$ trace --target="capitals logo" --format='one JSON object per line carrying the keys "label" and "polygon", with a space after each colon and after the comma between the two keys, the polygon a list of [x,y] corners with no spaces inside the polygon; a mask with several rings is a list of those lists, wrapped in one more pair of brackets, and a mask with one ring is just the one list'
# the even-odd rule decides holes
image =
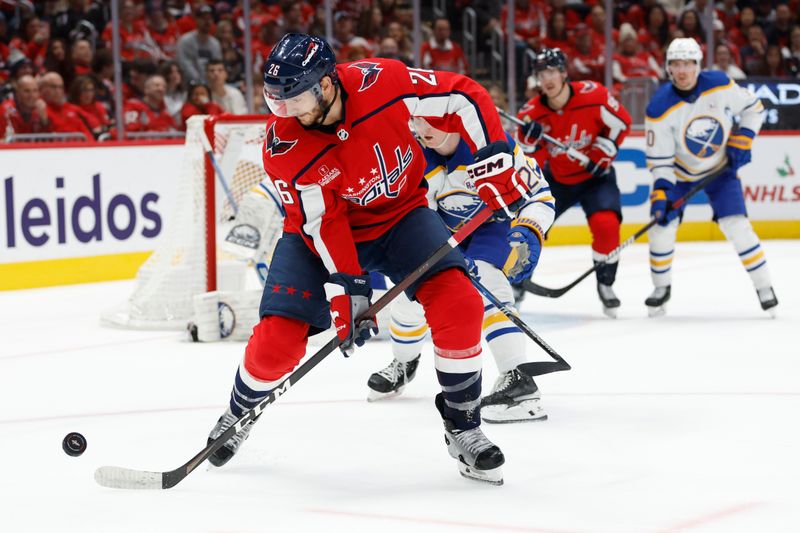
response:
{"label": "capitals logo", "polygon": [[692,120],[686,127],[684,139],[686,147],[691,153],[700,158],[708,158],[715,154],[722,146],[724,139],[724,129],[722,125],[716,118],[709,116],[701,116]]}
{"label": "capitals logo", "polygon": [[274,121],[270,126],[267,132],[267,137],[265,143],[265,153],[274,156],[283,155],[296,145],[297,140],[289,141],[284,141],[277,137],[274,131],[275,125]]}
{"label": "capitals logo", "polygon": [[319,49],[319,45],[315,42],[311,41],[306,50],[304,59],[301,63],[301,66],[305,67],[310,61],[315,53]]}
{"label": "capitals logo", "polygon": [[378,63],[368,62],[358,62],[350,65],[350,68],[356,68],[361,71],[363,76],[361,85],[359,89],[359,93],[369,88],[376,83],[380,73],[383,69],[378,66]]}
{"label": "capitals logo", "polygon": [[404,153],[399,145],[394,148],[393,153],[396,166],[390,169],[379,143],[374,143],[373,148],[378,164],[378,166],[371,171],[372,177],[359,179],[360,188],[348,187],[342,197],[349,201],[359,205],[364,206],[381,197],[396,198],[407,182],[405,172],[411,164],[414,156],[411,146],[407,146]]}

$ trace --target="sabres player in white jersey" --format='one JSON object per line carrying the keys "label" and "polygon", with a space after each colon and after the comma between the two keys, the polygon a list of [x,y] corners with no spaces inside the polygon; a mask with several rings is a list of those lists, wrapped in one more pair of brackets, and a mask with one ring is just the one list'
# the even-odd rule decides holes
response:
{"label": "sabres player in white jersey", "polygon": [[[510,280],[514,282],[530,277],[539,257],[543,236],[554,220],[554,200],[536,162],[526,157],[509,136],[508,143],[514,148],[515,168],[533,192],[531,199],[514,221],[490,221],[481,226],[462,246],[465,256],[482,283],[500,300],[513,306],[514,298]],[[500,374],[491,393],[481,400],[481,414],[484,421],[497,423],[545,420],[547,416],[540,404],[540,392],[533,378],[519,370],[518,366],[529,361],[525,351],[525,336],[501,311],[495,308],[484,297],[483,335],[494,357]],[[466,168],[474,160],[467,144],[455,133],[447,133],[432,127],[425,119],[414,117],[410,123],[424,148],[429,206],[438,212],[449,229],[454,232],[485,206],[468,179]],[[370,401],[399,394],[414,377],[428,330],[422,306],[401,294],[393,303],[391,310],[390,333],[394,358],[386,368],[371,375],[368,381]]]}
{"label": "sabres player in white jersey", "polygon": [[705,190],[713,210],[714,219],[726,237],[733,245],[756,290],[762,308],[772,313],[778,302],[773,290],[764,252],[747,216],[742,186],[736,171],[751,161],[752,143],[762,124],[762,103],[752,92],[736,84],[721,71],[701,71],[702,52],[696,41],[690,38],[677,38],[669,45],[666,56],[668,74],[672,82],[661,87],[650,102],[646,111],[646,151],[648,167],[653,174],[654,182],[651,198],[651,215],[660,218],[660,222],[649,231],[651,274],[655,289],[645,302],[651,316],[662,315],[671,293],[671,270],[677,231],[682,215],[682,209],[672,209],[671,204],[686,194],[696,181],[721,170],[721,174],[707,185]]}

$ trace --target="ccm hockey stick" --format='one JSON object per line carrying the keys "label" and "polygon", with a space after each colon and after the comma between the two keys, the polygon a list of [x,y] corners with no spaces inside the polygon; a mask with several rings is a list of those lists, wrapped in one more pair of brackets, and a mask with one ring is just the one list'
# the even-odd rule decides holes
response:
{"label": "ccm hockey stick", "polygon": [[551,347],[518,316],[515,311],[506,304],[502,302],[486,287],[479,280],[476,276],[472,275],[470,277],[473,284],[484,297],[539,346],[555,361],[551,362],[546,361],[538,362],[532,362],[524,363],[520,365],[521,370],[528,375],[533,377],[559,371],[571,370],[571,366]]}
{"label": "ccm hockey stick", "polygon": [[[525,290],[539,296],[551,298],[558,298],[573,288],[603,265],[612,259],[618,256],[622,249],[631,244],[657,224],[661,220],[654,217],[653,216],[649,222],[608,254],[606,261],[598,262],[572,282],[563,287],[555,289],[541,286],[528,279],[523,281],[522,286]],[[723,168],[701,179],[683,196],[674,202],[670,209],[673,210],[680,209],[692,197],[723,173],[727,167]]]}
{"label": "ccm hockey stick", "polygon": [[[168,472],[152,472],[113,466],[104,466],[97,469],[94,476],[97,483],[105,487],[127,489],[168,489],[174,487],[228,441],[236,433],[253,422],[269,404],[273,403],[338,347],[342,342],[335,336],[310,358],[287,377],[260,402],[240,418],[234,424],[182,466]],[[358,317],[359,320],[374,316],[391,302],[399,293],[407,288],[456,247],[478,227],[492,216],[491,209],[484,209],[467,222],[414,271],[392,288]]]}
{"label": "ccm hockey stick", "polygon": [[[590,161],[586,155],[572,147],[567,146],[557,139],[547,134],[543,134],[542,138],[546,141],[563,150],[571,157],[579,162],[584,168]],[[503,117],[512,122],[520,126],[526,125],[526,123],[517,117],[499,108],[497,108],[498,113]]]}

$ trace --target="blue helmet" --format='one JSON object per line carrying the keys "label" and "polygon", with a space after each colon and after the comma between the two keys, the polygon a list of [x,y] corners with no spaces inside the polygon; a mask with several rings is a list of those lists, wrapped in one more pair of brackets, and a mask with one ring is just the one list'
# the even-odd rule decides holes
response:
{"label": "blue helmet", "polygon": [[281,100],[291,98],[311,89],[316,93],[319,89],[319,83],[323,77],[330,76],[334,82],[338,81],[336,74],[336,59],[333,51],[326,41],[320,38],[303,34],[289,33],[284,36],[273,49],[265,62],[263,76],[265,97],[277,100]]}
{"label": "blue helmet", "polygon": [[533,65],[534,74],[549,68],[554,68],[564,72],[566,71],[567,63],[566,55],[558,48],[546,49],[536,55],[536,58]]}

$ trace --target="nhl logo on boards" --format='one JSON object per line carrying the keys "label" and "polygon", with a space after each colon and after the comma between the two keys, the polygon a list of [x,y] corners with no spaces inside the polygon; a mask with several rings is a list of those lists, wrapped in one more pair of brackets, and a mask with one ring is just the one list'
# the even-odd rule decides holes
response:
{"label": "nhl logo on boards", "polygon": [[340,140],[343,141],[347,140],[349,136],[349,134],[346,130],[342,129],[337,130],[337,135]]}

